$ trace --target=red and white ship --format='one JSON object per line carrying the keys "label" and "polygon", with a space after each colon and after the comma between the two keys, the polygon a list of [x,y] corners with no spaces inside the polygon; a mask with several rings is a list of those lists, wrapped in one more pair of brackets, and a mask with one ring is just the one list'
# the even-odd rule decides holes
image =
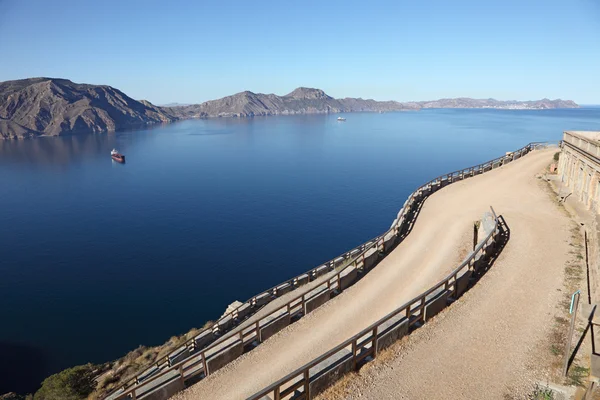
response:
{"label": "red and white ship", "polygon": [[114,148],[111,152],[111,158],[115,161],[119,162],[120,163],[125,163],[125,156],[121,154],[115,149]]}

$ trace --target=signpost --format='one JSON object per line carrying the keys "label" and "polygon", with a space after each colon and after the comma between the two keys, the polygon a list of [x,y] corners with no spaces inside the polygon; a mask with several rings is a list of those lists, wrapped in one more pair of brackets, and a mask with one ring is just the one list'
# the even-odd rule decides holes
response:
{"label": "signpost", "polygon": [[580,295],[580,291],[579,290],[573,293],[571,300],[570,309],[571,318],[569,331],[567,339],[564,357],[563,374],[565,376],[567,375],[569,363],[570,355],[571,344],[575,321],[578,308],[579,299]]}

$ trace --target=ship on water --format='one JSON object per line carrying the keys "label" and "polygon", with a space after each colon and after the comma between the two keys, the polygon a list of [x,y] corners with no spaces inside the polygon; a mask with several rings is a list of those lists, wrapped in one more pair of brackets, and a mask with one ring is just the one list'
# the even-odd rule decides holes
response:
{"label": "ship on water", "polygon": [[111,152],[111,158],[115,161],[121,163],[125,163],[125,157],[124,155],[119,153],[116,149],[113,149]]}

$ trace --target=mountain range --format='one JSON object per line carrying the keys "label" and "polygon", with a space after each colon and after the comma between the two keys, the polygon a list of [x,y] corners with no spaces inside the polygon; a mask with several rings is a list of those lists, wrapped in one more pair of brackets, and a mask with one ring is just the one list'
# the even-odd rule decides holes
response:
{"label": "mountain range", "polygon": [[500,101],[492,98],[488,99],[455,98],[453,99],[443,99],[432,101],[424,101],[416,103],[422,108],[486,108],[509,109],[544,109],[567,108],[579,108],[579,105],[571,100],[562,100],[560,99],[552,100],[545,98],[540,100],[528,101],[518,101],[514,100],[506,101]]}
{"label": "mountain range", "polygon": [[134,100],[119,90],[105,85],[78,84],[65,79],[45,78],[32,78],[20,80],[0,82],[0,138],[7,139],[31,138],[44,135],[49,136],[104,132],[143,126],[148,124],[167,123],[182,119],[221,117],[245,117],[279,115],[354,112],[382,112],[418,110],[424,108],[492,108],[527,109],[578,108],[577,104],[570,100],[502,101],[491,99],[478,99],[462,98],[420,102],[375,101],[370,99],[354,98],[336,99],[326,94],[323,90],[301,87],[284,96],[246,91],[219,99],[191,105],[156,106],[145,100]]}

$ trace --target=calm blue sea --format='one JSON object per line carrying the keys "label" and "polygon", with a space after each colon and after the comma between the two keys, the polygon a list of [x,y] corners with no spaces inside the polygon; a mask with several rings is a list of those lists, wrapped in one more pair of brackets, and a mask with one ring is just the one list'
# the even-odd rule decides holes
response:
{"label": "calm blue sea", "polygon": [[[154,346],[220,315],[231,301],[241,300],[331,258],[387,229],[410,192],[422,183],[438,175],[488,160],[533,141],[559,140],[563,130],[600,130],[600,108],[569,110],[525,111],[479,110],[427,110],[419,112],[347,114],[347,122],[336,122],[337,115],[262,117],[243,119],[192,120],[136,131],[24,141],[0,141],[0,391],[33,391],[47,375],[77,364],[106,361],[120,357],[140,344]],[[125,166],[112,162],[108,153],[115,147],[128,157]],[[9,365],[23,365],[19,371]]]}

